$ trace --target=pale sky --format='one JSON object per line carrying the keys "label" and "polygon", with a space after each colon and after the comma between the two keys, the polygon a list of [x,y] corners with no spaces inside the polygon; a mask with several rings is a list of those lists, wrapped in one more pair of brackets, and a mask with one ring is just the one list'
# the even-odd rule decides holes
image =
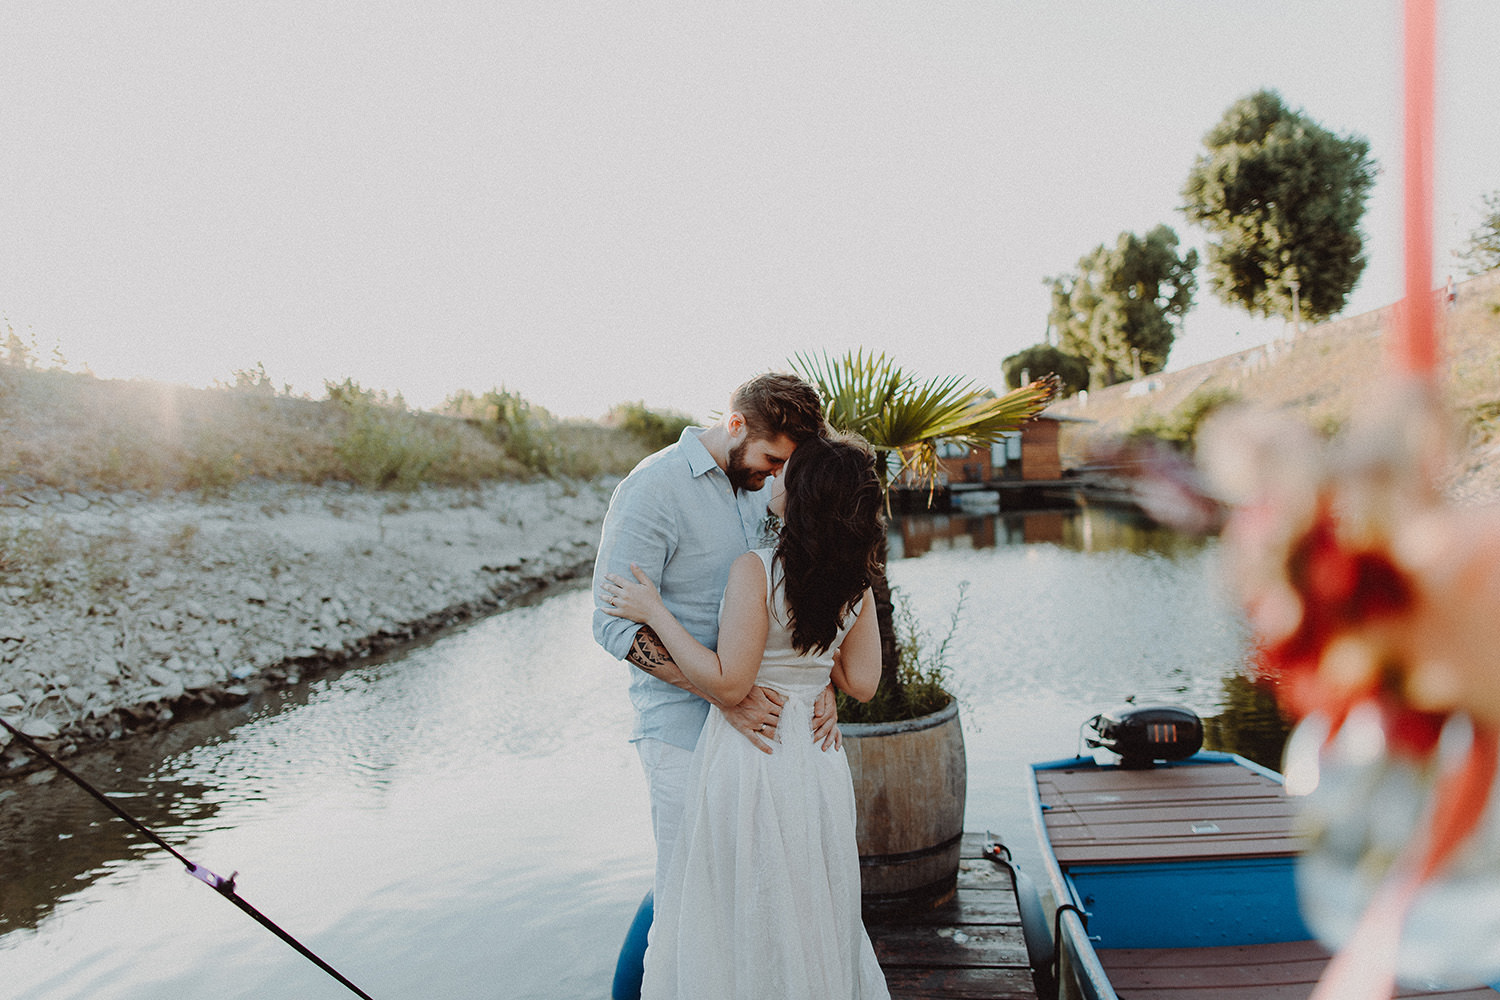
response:
{"label": "pale sky", "polygon": [[[1401,295],[1400,6],[1395,0],[1111,0],[1024,2],[449,0],[320,3],[313,0],[6,0],[0,11],[0,312],[21,335],[106,378],[142,377],[205,386],[262,363],[274,383],[321,398],[324,380],[352,379],[429,408],[456,390],[503,386],[560,415],[593,417],[631,399],[707,419],[737,383],[802,351],[884,350],[921,375],[964,374],[998,386],[1002,358],[1044,338],[1050,276],[1070,271],[1093,246],[1164,223],[1200,249],[1204,235],[1181,216],[1179,191],[1205,134],[1235,100],[1266,86],[1334,132],[1363,134],[1383,169],[1364,221],[1370,264],[1347,312],[1379,308]],[[1500,188],[1500,1],[1441,0],[1435,285],[1455,270],[1449,253],[1478,221],[1481,195]],[[1172,368],[1265,342],[1282,328],[1217,304],[1200,270],[1200,295],[1172,354]]]}

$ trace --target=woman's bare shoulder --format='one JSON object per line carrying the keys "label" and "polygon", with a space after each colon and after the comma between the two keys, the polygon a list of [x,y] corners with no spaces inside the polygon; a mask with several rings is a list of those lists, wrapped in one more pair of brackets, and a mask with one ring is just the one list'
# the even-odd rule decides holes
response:
{"label": "woman's bare shoulder", "polygon": [[748,579],[752,574],[760,579],[764,583],[766,572],[766,564],[756,550],[748,551],[737,557],[731,567],[731,577],[742,576]]}

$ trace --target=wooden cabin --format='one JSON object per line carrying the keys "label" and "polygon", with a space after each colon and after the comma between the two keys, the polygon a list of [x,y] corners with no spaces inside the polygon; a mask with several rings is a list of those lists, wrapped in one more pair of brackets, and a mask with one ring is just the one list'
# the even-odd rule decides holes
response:
{"label": "wooden cabin", "polygon": [[1044,414],[1026,423],[1020,431],[1007,434],[987,448],[969,448],[954,442],[939,444],[939,457],[944,470],[938,486],[964,483],[985,484],[1011,481],[1030,482],[1056,482],[1064,478],[1059,449],[1060,420]]}

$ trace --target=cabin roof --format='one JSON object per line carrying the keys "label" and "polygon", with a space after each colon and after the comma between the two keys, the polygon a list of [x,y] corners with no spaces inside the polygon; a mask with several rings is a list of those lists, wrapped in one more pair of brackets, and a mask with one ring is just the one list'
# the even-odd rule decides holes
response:
{"label": "cabin roof", "polygon": [[1096,766],[1082,761],[1079,767],[1036,771],[1037,787],[1049,839],[1060,866],[1117,862],[1187,861],[1237,857],[1279,857],[1297,854],[1300,844],[1293,827],[1295,811],[1279,780],[1231,761],[1160,766],[1143,770]]}

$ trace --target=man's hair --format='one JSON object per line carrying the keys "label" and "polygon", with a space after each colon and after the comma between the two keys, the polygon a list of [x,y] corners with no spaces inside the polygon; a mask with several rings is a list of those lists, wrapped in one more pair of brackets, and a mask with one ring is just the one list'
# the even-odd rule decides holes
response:
{"label": "man's hair", "polygon": [[768,440],[784,435],[798,445],[811,438],[824,436],[826,432],[820,397],[815,387],[793,374],[772,372],[756,376],[736,389],[731,398],[731,408],[743,415],[750,438]]}

